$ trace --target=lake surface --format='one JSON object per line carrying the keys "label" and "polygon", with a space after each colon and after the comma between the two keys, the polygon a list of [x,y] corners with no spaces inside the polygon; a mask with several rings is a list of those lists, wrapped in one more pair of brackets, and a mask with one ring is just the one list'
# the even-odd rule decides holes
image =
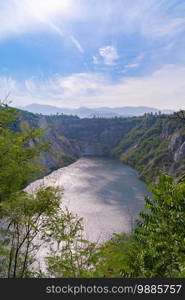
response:
{"label": "lake surface", "polygon": [[84,218],[85,237],[92,241],[101,242],[110,238],[113,233],[131,232],[133,228],[135,219],[137,218],[139,212],[143,209],[144,201],[144,196],[150,194],[145,183],[139,179],[136,171],[130,167],[121,163],[120,161],[114,159],[100,158],[81,158],[76,162],[66,167],[53,172],[49,175],[40,180],[38,180],[33,183],[27,188],[29,191],[33,190],[43,183],[47,185],[60,186],[64,187],[64,193],[61,204],[68,207],[73,212]]}

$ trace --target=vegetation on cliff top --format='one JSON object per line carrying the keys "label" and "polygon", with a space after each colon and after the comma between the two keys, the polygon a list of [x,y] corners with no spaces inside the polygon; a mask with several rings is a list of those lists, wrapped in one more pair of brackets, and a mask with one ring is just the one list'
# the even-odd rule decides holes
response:
{"label": "vegetation on cliff top", "polygon": [[163,115],[156,115],[148,114],[143,118],[142,122],[137,125],[126,134],[121,142],[113,149],[112,154],[118,158],[125,163],[129,164],[138,170],[140,175],[145,181],[150,182],[154,181],[159,174],[160,169],[161,170],[166,173],[170,173],[177,177],[181,176],[185,171],[185,166],[184,159],[185,155],[176,162],[174,160],[174,151],[171,151],[170,146],[171,139],[174,133],[179,134],[182,144],[185,140],[184,120],[179,119],[174,115],[169,116]]}

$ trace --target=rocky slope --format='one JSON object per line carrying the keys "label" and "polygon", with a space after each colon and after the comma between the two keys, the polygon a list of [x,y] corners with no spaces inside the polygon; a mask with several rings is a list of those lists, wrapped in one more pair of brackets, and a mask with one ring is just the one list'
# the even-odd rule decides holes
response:
{"label": "rocky slope", "polygon": [[49,116],[37,115],[26,112],[21,112],[18,126],[26,124],[32,127],[40,127],[45,129],[43,140],[51,142],[51,150],[47,153],[43,154],[41,160],[46,168],[46,174],[53,170],[69,164],[80,157],[89,156],[114,156],[122,161],[131,165],[138,170],[141,177],[147,181],[154,181],[160,169],[167,173],[175,175],[177,177],[181,176],[185,170],[185,124],[183,120],[180,120],[172,116],[147,114],[143,117],[119,118],[108,119],[104,118],[81,119],[75,116],[69,116],[61,115]]}
{"label": "rocky slope", "polygon": [[141,177],[150,182],[155,180],[160,170],[166,173],[174,175],[177,178],[181,176],[185,171],[185,120],[180,120],[172,116],[166,116],[164,115],[160,116],[148,115],[143,121],[131,130],[113,150],[113,155],[114,155],[121,160],[131,165],[138,170]]}
{"label": "rocky slope", "polygon": [[37,115],[26,112],[21,112],[17,127],[27,124],[30,127],[37,127],[44,128],[44,134],[43,141],[49,141],[51,145],[51,148],[49,152],[42,155],[41,160],[46,168],[48,173],[55,169],[66,165],[76,160],[77,158],[87,156],[111,156],[112,149],[123,139],[124,135],[141,122],[141,118],[126,118],[104,119],[97,118],[89,119],[83,119],[73,116],[49,116]]}

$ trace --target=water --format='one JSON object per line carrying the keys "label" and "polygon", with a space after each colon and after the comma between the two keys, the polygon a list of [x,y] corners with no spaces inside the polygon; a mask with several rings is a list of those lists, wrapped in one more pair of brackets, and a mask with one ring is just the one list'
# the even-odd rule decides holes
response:
{"label": "water", "polygon": [[91,241],[100,242],[104,241],[110,238],[113,233],[131,232],[133,228],[135,219],[137,218],[138,214],[143,208],[144,200],[144,196],[150,194],[145,183],[139,180],[137,172],[129,166],[123,164],[117,160],[113,159],[93,158],[81,158],[76,162],[64,168],[55,171],[41,180],[37,180],[28,187],[28,191],[36,188],[41,184],[60,186],[64,187],[64,193],[61,205],[67,206],[71,211],[83,217],[85,230],[85,237]]}

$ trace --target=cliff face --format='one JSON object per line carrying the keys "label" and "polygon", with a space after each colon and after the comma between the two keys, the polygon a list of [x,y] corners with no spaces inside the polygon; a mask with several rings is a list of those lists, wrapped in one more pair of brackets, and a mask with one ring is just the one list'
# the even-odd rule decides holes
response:
{"label": "cliff face", "polygon": [[112,149],[123,139],[125,134],[129,132],[135,126],[141,122],[141,118],[126,118],[104,119],[79,119],[78,117],[70,116],[48,116],[36,115],[26,112],[22,112],[18,126],[26,124],[30,127],[37,127],[44,128],[44,134],[43,141],[49,141],[51,145],[51,148],[49,152],[42,155],[41,160],[42,164],[46,167],[48,173],[53,170],[66,165],[76,160],[77,158],[87,156],[111,156]]}
{"label": "cliff face", "polygon": [[138,170],[141,177],[146,180],[150,181],[154,181],[160,169],[161,170],[166,173],[179,177],[185,172],[185,122],[182,120],[176,119],[172,117],[163,116],[159,117],[153,116],[148,116],[148,118],[143,119],[142,123],[141,123],[130,131],[118,145],[113,149],[113,154],[124,162],[128,163]]}
{"label": "cliff face", "polygon": [[128,131],[133,128],[136,124],[140,122],[140,118],[133,118],[132,122],[127,119],[81,119],[75,118],[70,120],[70,118],[65,119],[61,117],[56,120],[53,124],[53,131],[59,136],[65,136],[69,141],[74,143],[78,147],[77,156],[106,156],[110,155],[113,147],[115,147]]}
{"label": "cliff face", "polygon": [[159,169],[164,171],[177,177],[181,175],[185,170],[185,125],[183,120],[175,119],[165,115],[157,116],[147,115],[143,117],[105,119],[93,118],[95,119],[80,119],[74,116],[48,116],[36,115],[25,112],[21,114],[20,121],[21,124],[27,123],[31,127],[40,127],[45,129],[43,140],[51,142],[51,151],[42,155],[41,160],[45,167],[48,173],[53,170],[69,164],[80,157],[87,156],[114,156],[126,163],[131,165],[138,170],[140,175],[143,179],[153,181],[158,173]]}

